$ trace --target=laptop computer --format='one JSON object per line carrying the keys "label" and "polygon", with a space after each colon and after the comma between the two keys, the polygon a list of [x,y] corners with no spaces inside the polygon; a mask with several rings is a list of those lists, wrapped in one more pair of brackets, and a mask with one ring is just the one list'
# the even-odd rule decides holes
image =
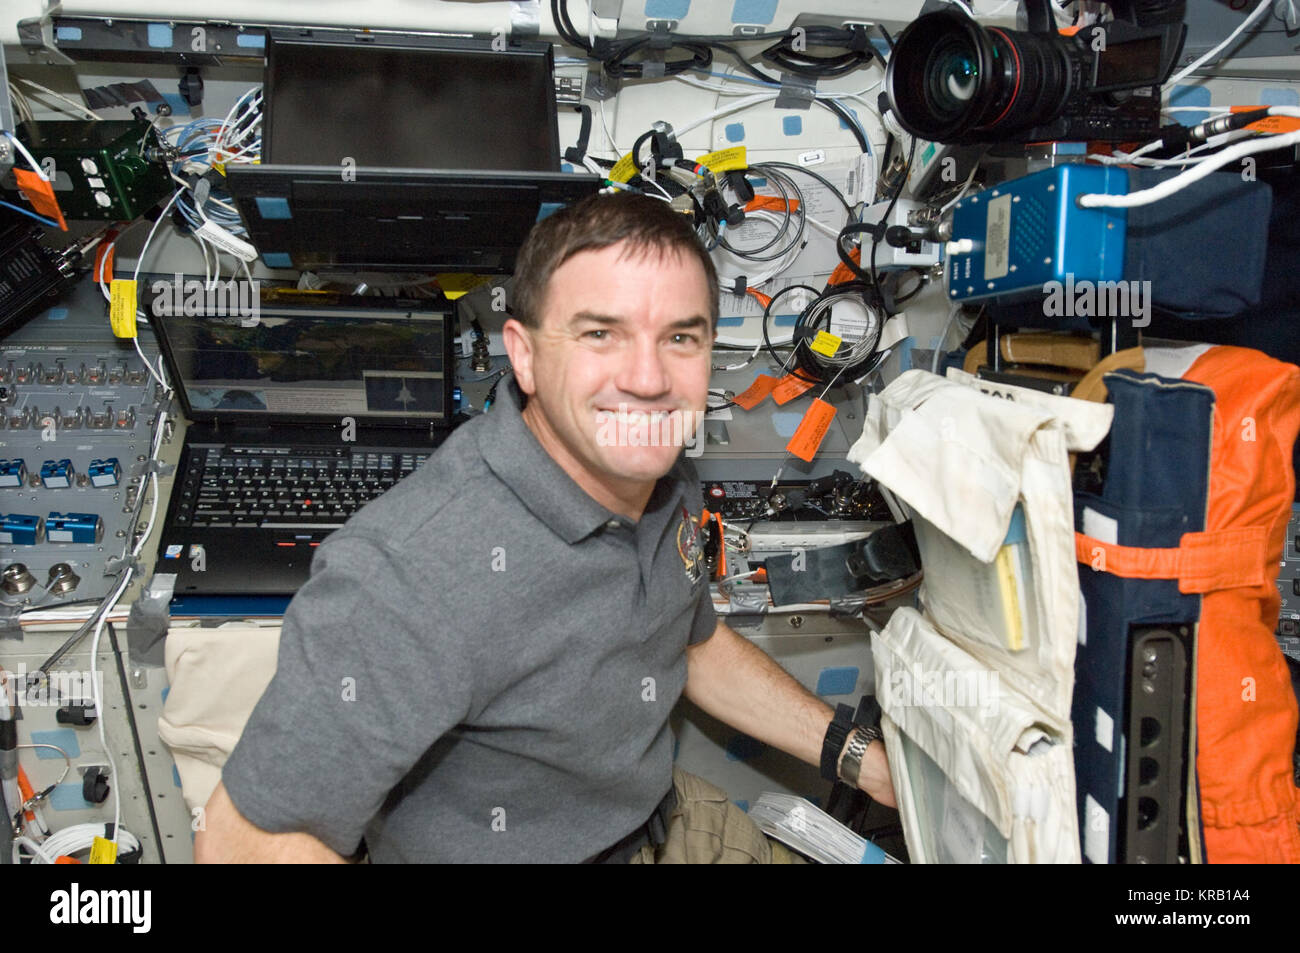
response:
{"label": "laptop computer", "polygon": [[307,579],[314,548],[352,513],[417,468],[441,442],[453,422],[454,312],[445,298],[412,301],[345,296],[329,304],[263,300],[255,323],[238,316],[169,314],[152,322],[184,412],[190,420],[160,540],[156,572],[176,574],[174,596],[291,596]]}
{"label": "laptop computer", "polygon": [[267,267],[353,271],[462,271],[503,274],[513,272],[517,253],[532,224],[558,207],[595,193],[603,183],[597,175],[561,171],[551,44],[538,42],[499,43],[490,39],[321,29],[268,30],[260,164],[229,164],[226,179],[256,248]]}

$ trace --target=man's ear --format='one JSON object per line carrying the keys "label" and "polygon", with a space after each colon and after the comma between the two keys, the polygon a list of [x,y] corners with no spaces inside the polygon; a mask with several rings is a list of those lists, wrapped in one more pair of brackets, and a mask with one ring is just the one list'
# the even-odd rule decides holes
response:
{"label": "man's ear", "polygon": [[529,396],[535,394],[535,384],[533,368],[534,344],[530,330],[515,318],[508,318],[503,327],[503,340],[515,378],[522,393]]}

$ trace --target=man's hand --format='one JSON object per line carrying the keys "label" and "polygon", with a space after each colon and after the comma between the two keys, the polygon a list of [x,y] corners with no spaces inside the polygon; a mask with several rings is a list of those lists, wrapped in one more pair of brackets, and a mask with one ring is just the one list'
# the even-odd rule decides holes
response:
{"label": "man's hand", "polygon": [[223,785],[219,783],[204,809],[204,828],[196,833],[194,844],[195,863],[346,863],[345,859],[314,837],[304,833],[271,834],[257,827],[239,813]]}
{"label": "man's hand", "polygon": [[[834,714],[831,708],[786,673],[772,658],[720,621],[710,639],[687,647],[688,673],[685,696],[709,714],[756,739],[779,748],[811,765],[819,765],[823,738]],[[874,799],[887,806],[896,806],[883,743],[872,743],[863,754],[858,786]]]}

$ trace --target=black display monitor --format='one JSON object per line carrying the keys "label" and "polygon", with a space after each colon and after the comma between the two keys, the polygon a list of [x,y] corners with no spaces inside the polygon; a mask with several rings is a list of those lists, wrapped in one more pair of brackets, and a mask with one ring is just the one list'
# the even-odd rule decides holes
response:
{"label": "black display monitor", "polygon": [[509,273],[528,230],[540,216],[599,189],[599,176],[561,172],[550,44],[328,30],[271,30],[268,36],[261,165],[227,165],[228,182],[259,254],[269,267],[369,271],[463,271]]}

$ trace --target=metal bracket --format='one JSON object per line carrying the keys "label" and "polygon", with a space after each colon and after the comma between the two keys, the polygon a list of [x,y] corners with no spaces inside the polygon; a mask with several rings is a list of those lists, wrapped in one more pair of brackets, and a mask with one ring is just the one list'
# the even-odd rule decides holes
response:
{"label": "metal bracket", "polygon": [[20,605],[0,604],[0,638],[22,640],[23,634],[20,619],[24,606]]}
{"label": "metal bracket", "polygon": [[32,58],[43,57],[46,65],[76,65],[73,60],[58,50],[54,34],[53,17],[62,14],[62,2],[51,2],[47,1],[40,18],[30,18],[18,21],[17,30],[20,43]]}
{"label": "metal bracket", "polygon": [[[0,89],[0,130],[16,131],[15,119],[8,89],[8,81]],[[6,173],[13,164],[13,151],[6,136],[0,135],[0,174]],[[0,77],[8,77],[3,45],[0,43]]]}

